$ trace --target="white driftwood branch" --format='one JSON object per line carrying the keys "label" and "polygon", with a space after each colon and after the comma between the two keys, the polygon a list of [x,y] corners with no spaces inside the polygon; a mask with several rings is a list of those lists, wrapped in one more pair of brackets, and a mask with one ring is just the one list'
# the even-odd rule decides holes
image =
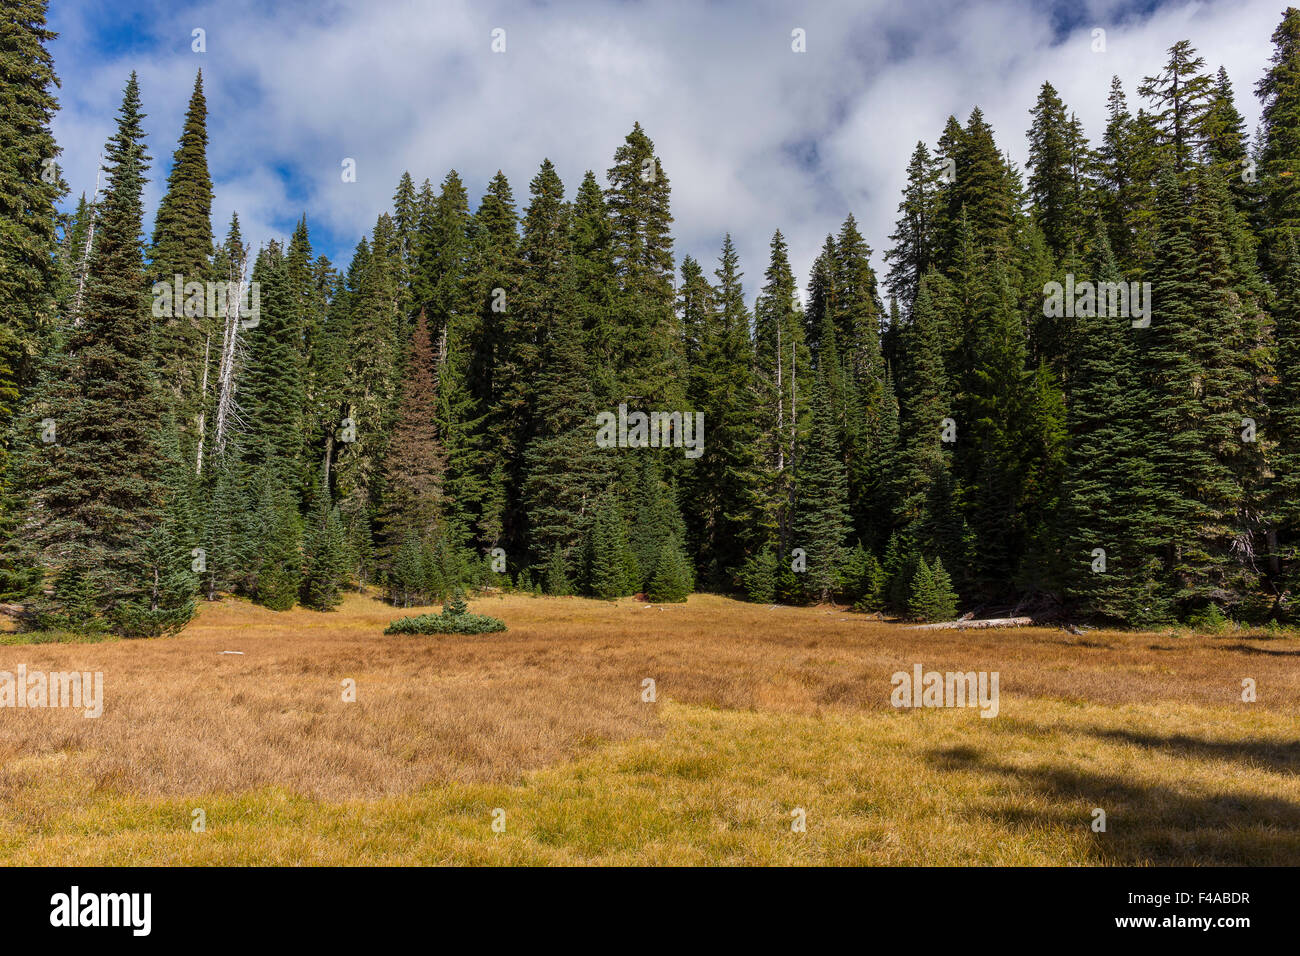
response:
{"label": "white driftwood branch", "polygon": [[909,629],[925,629],[929,630],[948,629],[974,629],[1012,627],[1031,626],[1035,622],[1029,617],[1007,617],[1001,618],[960,620],[911,626]]}

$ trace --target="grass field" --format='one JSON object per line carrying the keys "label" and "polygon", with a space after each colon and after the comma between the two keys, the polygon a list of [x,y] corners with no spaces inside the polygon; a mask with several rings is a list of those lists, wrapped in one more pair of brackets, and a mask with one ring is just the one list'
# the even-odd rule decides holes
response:
{"label": "grass field", "polygon": [[[826,608],[767,608],[701,594],[676,607],[518,596],[478,598],[470,608],[505,619],[509,633],[462,637],[382,636],[383,626],[403,612],[355,594],[337,611],[274,613],[238,600],[207,606],[181,636],[154,640],[0,645],[0,671],[102,671],[104,715],[86,720],[79,711],[0,708],[0,864],[1148,864],[1300,864],[1300,639],[1255,634],[1089,633],[1080,638],[1058,629],[919,631]],[[927,670],[1000,672],[1000,714],[987,720],[975,709],[894,709],[890,675],[919,663]],[[1242,679],[1255,680],[1258,701],[1242,702]],[[1093,832],[1094,808],[1106,811],[1106,832]],[[645,678],[655,681],[656,701],[642,701]],[[347,679],[355,680],[356,702],[342,700]],[[807,832],[791,829],[801,809]]]}

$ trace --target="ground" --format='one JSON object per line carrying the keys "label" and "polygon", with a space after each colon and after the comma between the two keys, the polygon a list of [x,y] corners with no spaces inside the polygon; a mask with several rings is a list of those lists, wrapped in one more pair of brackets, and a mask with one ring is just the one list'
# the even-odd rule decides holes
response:
{"label": "ground", "polygon": [[[1300,639],[1257,632],[1207,635],[1091,631],[1081,637],[1056,629],[925,631],[828,608],[767,607],[702,594],[673,606],[508,595],[477,598],[470,609],[505,619],[508,633],[456,637],[383,636],[387,622],[408,612],[352,594],[336,612],[272,612],[235,599],[208,605],[178,637],[96,643],[0,645],[0,671],[101,671],[104,679],[104,715],[88,720],[79,711],[0,708],[0,864],[1083,864],[1300,863]],[[975,709],[895,709],[890,676],[919,662],[926,671],[998,671],[1000,712],[990,720]],[[1257,701],[1241,700],[1245,678],[1255,681]],[[1096,810],[1105,810],[1105,832],[1093,830]],[[654,681],[655,701],[644,701],[646,678]],[[355,681],[355,702],[344,701],[347,680]]]}

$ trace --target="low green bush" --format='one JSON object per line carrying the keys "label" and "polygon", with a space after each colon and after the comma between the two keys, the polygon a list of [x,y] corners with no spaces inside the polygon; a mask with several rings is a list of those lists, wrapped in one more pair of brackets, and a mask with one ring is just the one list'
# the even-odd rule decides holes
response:
{"label": "low green bush", "polygon": [[463,594],[458,589],[454,597],[449,600],[440,614],[426,614],[402,618],[394,621],[385,629],[384,634],[439,634],[464,635],[501,632],[508,630],[505,623],[493,617],[468,613]]}

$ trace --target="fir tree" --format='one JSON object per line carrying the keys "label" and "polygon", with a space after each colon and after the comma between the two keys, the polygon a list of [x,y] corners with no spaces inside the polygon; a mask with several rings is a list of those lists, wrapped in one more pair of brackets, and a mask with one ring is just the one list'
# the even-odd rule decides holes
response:
{"label": "fir tree", "polygon": [[[53,411],[57,438],[39,451],[31,492],[31,535],[46,564],[63,570],[61,580],[79,579],[92,585],[97,597],[96,614],[120,618],[152,609],[153,585],[148,549],[150,534],[162,519],[167,499],[162,434],[163,404],[150,369],[148,306],[145,297],[141,198],[146,160],[137,82],[133,74],[125,90],[116,130],[106,146],[107,182],[89,274],[83,321],[72,333],[39,406]],[[67,597],[56,582],[53,604],[56,609]]]}
{"label": "fir tree", "polygon": [[427,319],[423,311],[418,315],[411,343],[407,351],[407,364],[402,386],[400,407],[385,461],[385,494],[379,517],[379,558],[381,566],[391,567],[396,553],[412,535],[427,544],[439,526],[445,457],[436,432],[436,383],[433,370],[434,357]]}
{"label": "fir tree", "polygon": [[893,245],[884,258],[890,265],[886,280],[888,290],[909,312],[918,294],[921,280],[931,266],[935,240],[933,217],[938,184],[938,174],[925,143],[918,141],[907,166],[907,182],[898,208],[899,216],[895,230],[889,237]]}
{"label": "fir tree", "polygon": [[1189,41],[1181,40],[1168,49],[1169,58],[1163,70],[1156,75],[1145,77],[1139,87],[1139,93],[1153,102],[1154,110],[1150,118],[1159,135],[1157,150],[1161,163],[1168,163],[1176,174],[1181,175],[1193,165],[1195,154],[1204,137],[1203,120],[1210,106],[1213,89],[1210,77],[1204,73],[1204,59],[1198,56]]}
{"label": "fir tree", "polygon": [[[57,36],[46,28],[46,0],[16,0],[5,5],[0,17],[3,53],[0,59],[0,172],[0,428],[0,491],[4,484],[11,429],[21,395],[35,382],[40,344],[53,327],[59,280],[56,252],[56,203],[66,190],[54,161],[61,152],[51,133],[51,123],[58,105],[52,91],[59,86],[47,44]],[[18,520],[0,515],[0,522]]]}
{"label": "fir tree", "polygon": [[317,489],[304,540],[304,571],[300,586],[301,602],[304,606],[321,611],[330,610],[342,601],[340,590],[346,580],[347,557],[343,528],[337,509],[330,500],[328,490],[322,482]]}
{"label": "fir tree", "polygon": [[1270,274],[1280,279],[1286,273],[1283,234],[1292,234],[1292,242],[1300,242],[1296,237],[1300,230],[1300,8],[1288,7],[1272,36],[1274,48],[1268,67],[1262,79],[1256,84],[1255,91],[1261,102],[1262,147],[1259,153],[1258,176],[1263,194],[1263,205],[1258,218],[1258,227],[1268,249],[1273,253]]}
{"label": "fir tree", "polygon": [[259,546],[256,558],[256,576],[254,591],[257,602],[273,610],[288,610],[294,606],[300,588],[302,575],[301,526],[296,505],[273,464],[263,465],[257,485],[257,527]]}
{"label": "fir tree", "polygon": [[1083,215],[1084,171],[1087,149],[1077,122],[1068,117],[1064,104],[1050,83],[1044,83],[1032,113],[1033,123],[1027,135],[1029,140],[1029,166],[1034,170],[1028,181],[1034,216],[1054,254],[1059,256],[1080,242],[1078,231]]}
{"label": "fir tree", "polygon": [[665,542],[655,563],[655,571],[647,589],[647,599],[657,603],[680,603],[685,601],[693,589],[693,575],[689,563],[678,539],[674,535]]}
{"label": "fir tree", "polygon": [[[174,288],[175,277],[180,275],[182,284],[207,282],[211,277],[213,241],[211,219],[213,189],[207,163],[207,111],[200,71],[197,75],[165,191],[156,215],[147,280]],[[206,303],[191,303],[187,294],[184,302],[170,301],[164,316],[156,319],[154,348],[166,395],[184,435],[182,450],[186,457],[197,462],[197,449],[202,429],[200,417],[204,407],[203,387],[208,376],[215,377],[221,336],[216,317],[207,313]]]}
{"label": "fir tree", "polygon": [[587,542],[587,591],[594,596],[607,600],[633,593],[636,585],[628,579],[628,570],[633,564],[626,524],[617,495],[606,493],[597,505]]}
{"label": "fir tree", "polygon": [[792,544],[805,550],[807,557],[805,592],[815,600],[824,602],[830,598],[846,556],[845,542],[849,533],[847,477],[835,443],[835,431],[825,375],[818,375],[812,397],[812,424],[808,441],[802,451],[795,475],[796,503]]}
{"label": "fir tree", "polygon": [[554,596],[563,596],[572,594],[574,590],[568,571],[568,563],[564,548],[558,542],[552,550],[546,562],[543,572],[543,584],[546,594]]}

